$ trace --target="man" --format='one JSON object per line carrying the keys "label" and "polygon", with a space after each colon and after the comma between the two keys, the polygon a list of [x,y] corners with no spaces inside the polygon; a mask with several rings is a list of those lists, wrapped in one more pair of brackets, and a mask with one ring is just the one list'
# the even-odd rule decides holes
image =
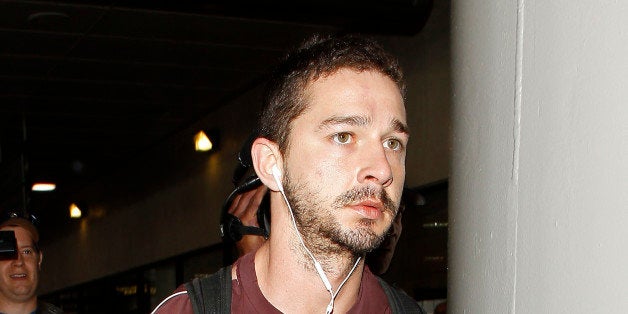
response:
{"label": "man", "polygon": [[405,159],[408,131],[403,97],[404,86],[398,64],[374,42],[363,38],[350,36],[339,38],[315,38],[287,57],[274,74],[260,121],[260,136],[253,142],[251,153],[256,174],[271,191],[271,235],[255,253],[247,254],[209,280],[195,280],[168,298],[156,308],[155,313],[207,313],[224,312],[243,313],[390,313],[403,312],[424,313],[417,303],[378,279],[364,264],[363,256],[381,243],[398,211],[405,177]]}
{"label": "man", "polygon": [[43,255],[38,246],[39,236],[37,229],[29,220],[13,214],[12,216],[0,224],[0,231],[13,231],[17,242],[17,256],[11,259],[4,259],[0,260],[0,270],[1,274],[0,283],[0,313],[6,314],[59,313],[63,313],[62,310],[50,304],[37,300],[36,290],[38,285],[39,277]]}

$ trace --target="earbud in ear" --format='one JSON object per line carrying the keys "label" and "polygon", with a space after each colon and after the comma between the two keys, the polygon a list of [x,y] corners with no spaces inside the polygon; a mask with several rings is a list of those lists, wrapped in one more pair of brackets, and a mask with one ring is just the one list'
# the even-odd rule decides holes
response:
{"label": "earbud in ear", "polygon": [[283,187],[281,181],[281,172],[277,166],[276,164],[271,168],[271,172],[278,186],[279,190],[283,192]]}

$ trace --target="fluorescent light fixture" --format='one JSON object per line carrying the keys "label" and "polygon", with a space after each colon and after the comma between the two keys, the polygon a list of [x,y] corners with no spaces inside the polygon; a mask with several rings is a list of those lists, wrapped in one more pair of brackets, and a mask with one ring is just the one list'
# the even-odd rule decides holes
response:
{"label": "fluorescent light fixture", "polygon": [[70,217],[76,219],[81,218],[82,216],[82,212],[80,208],[74,203],[73,202],[70,206],[69,210],[70,212]]}
{"label": "fluorescent light fixture", "polygon": [[212,142],[210,140],[204,131],[199,131],[194,137],[195,146],[195,150],[197,151],[201,151],[205,152],[211,150],[213,146]]}
{"label": "fluorescent light fixture", "polygon": [[52,183],[34,183],[32,187],[32,191],[54,191],[56,187],[56,184]]}

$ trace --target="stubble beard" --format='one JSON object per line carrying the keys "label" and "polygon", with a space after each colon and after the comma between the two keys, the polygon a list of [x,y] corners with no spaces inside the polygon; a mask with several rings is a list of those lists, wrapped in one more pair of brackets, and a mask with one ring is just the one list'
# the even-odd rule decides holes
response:
{"label": "stubble beard", "polygon": [[[306,245],[313,253],[326,255],[331,254],[350,254],[354,256],[362,256],[378,247],[385,238],[387,232],[398,209],[397,205],[383,189],[377,189],[371,186],[363,187],[357,187],[345,192],[334,199],[331,206],[325,206],[324,199],[318,192],[310,189],[304,184],[293,182],[289,179],[290,176],[286,175],[285,190],[286,196],[291,205],[295,218],[296,223]],[[353,228],[342,226],[334,214],[342,210],[348,204],[367,199],[380,199],[384,206],[384,211],[388,213],[391,220],[386,228],[379,234],[372,229],[375,221],[362,217]]]}

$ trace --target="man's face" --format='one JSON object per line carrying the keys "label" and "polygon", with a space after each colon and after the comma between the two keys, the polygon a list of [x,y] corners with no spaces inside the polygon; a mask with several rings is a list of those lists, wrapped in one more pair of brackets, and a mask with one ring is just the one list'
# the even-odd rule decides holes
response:
{"label": "man's face", "polygon": [[1,300],[9,300],[13,302],[21,302],[29,300],[35,296],[37,286],[41,260],[41,253],[35,249],[31,236],[26,230],[20,227],[4,227],[0,230],[13,230],[17,241],[18,253],[17,259],[9,260],[0,260],[0,271],[1,275],[0,282],[0,296]]}
{"label": "man's face", "polygon": [[304,91],[308,108],[292,122],[289,143],[284,161],[286,194],[292,206],[304,239],[312,249],[330,252],[335,250],[362,254],[377,247],[388,229],[398,209],[405,177],[405,159],[408,136],[405,110],[402,97],[396,84],[387,77],[376,71],[357,72],[349,69],[341,69],[335,73],[310,83]]}

